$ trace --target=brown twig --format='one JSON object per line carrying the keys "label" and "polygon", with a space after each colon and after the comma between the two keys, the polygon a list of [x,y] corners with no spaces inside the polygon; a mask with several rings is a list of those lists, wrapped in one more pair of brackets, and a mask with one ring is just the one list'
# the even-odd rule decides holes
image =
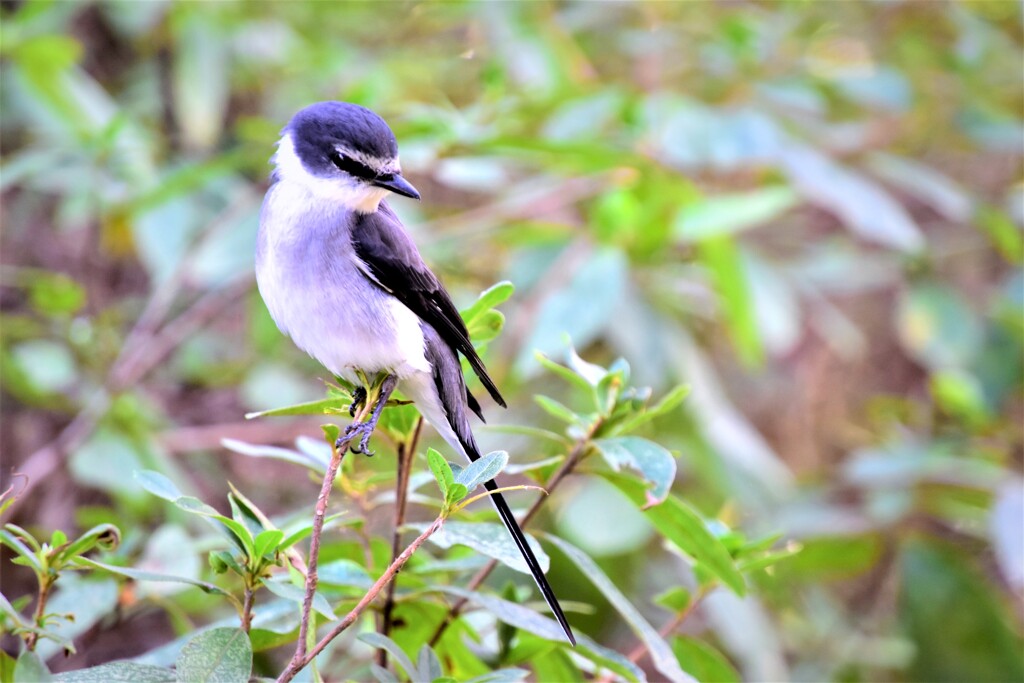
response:
{"label": "brown twig", "polygon": [[[408,442],[399,444],[397,463],[395,514],[392,543],[392,563],[396,560],[400,553],[401,529],[405,521],[408,497],[408,485],[413,461],[423,427],[423,418],[419,417]],[[391,630],[394,605],[394,597],[398,582],[395,580],[388,585],[382,616],[380,631],[384,636],[388,636]],[[385,668],[387,664],[387,651],[381,648],[378,652],[378,665]]]}
{"label": "brown twig", "polygon": [[360,600],[354,608],[319,641],[310,651],[301,658],[295,657],[277,680],[277,683],[287,683],[292,680],[299,671],[307,665],[337,637],[354,623],[370,604],[393,579],[418,548],[434,533],[443,525],[443,517],[439,517],[422,533],[391,563],[386,571]]}
{"label": "brown twig", "polygon": [[[525,527],[534,517],[544,502],[554,490],[575,468],[586,453],[592,438],[603,423],[603,419],[599,418],[590,427],[585,435],[576,441],[573,448],[562,465],[549,480],[544,487],[547,493],[537,498],[533,504],[519,522],[521,527]],[[445,618],[438,627],[428,643],[431,647],[435,646],[449,625],[458,617],[469,602],[468,598],[461,598],[453,604]],[[496,567],[498,562],[492,559],[472,577],[465,588],[470,591],[475,591]]]}
{"label": "brown twig", "polygon": [[[696,594],[687,606],[681,611],[669,622],[659,630],[659,634],[664,638],[668,637],[684,622],[697,606],[706,594],[703,590]],[[628,654],[628,659],[634,663],[638,663],[643,656],[648,652],[648,647],[646,642],[641,642]]]}
{"label": "brown twig", "polygon": [[255,591],[252,587],[247,585],[244,590],[244,595],[241,618],[241,627],[244,632],[249,633],[251,626],[255,596]]}
{"label": "brown twig", "polygon": [[[44,576],[40,576],[40,581],[38,598],[33,617],[33,624],[36,628],[40,629],[44,628],[45,614],[45,608],[53,583],[53,579]],[[40,635],[39,631],[32,631],[26,637],[26,648],[30,651],[34,651]]]}

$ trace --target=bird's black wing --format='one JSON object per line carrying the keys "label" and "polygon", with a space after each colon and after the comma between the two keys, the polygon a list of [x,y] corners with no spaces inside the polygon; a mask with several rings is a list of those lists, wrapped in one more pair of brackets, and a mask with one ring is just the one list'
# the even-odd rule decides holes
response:
{"label": "bird's black wing", "polygon": [[[445,288],[425,264],[418,250],[395,214],[385,202],[381,202],[379,211],[369,214],[357,214],[352,227],[352,241],[357,257],[368,267],[370,277],[436,330],[446,344],[466,357],[475,373],[494,400],[505,408],[505,402],[472,344],[465,324]],[[472,411],[480,415],[479,404],[467,391],[467,401]]]}

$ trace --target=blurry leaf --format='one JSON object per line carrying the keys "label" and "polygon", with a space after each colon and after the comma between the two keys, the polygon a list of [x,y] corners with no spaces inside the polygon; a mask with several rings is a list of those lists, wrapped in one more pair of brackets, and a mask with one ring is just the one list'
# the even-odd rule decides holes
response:
{"label": "blurry leaf", "polygon": [[557,515],[558,530],[565,537],[594,557],[616,556],[641,551],[654,534],[654,529],[637,507],[603,479],[586,477],[565,500]]}
{"label": "blurry leaf", "polygon": [[695,681],[692,677],[682,671],[668,644],[593,561],[581,551],[563,540],[551,535],[547,535],[548,539],[558,547],[573,563],[602,593],[625,620],[634,632],[647,646],[652,663],[657,670],[673,683]]}
{"label": "blurry leaf", "polygon": [[30,281],[29,294],[33,307],[42,314],[52,316],[70,315],[75,313],[85,304],[86,298],[85,290],[74,280],[64,274],[41,271],[33,271]]}
{"label": "blurry leaf", "polygon": [[526,680],[530,672],[528,670],[513,668],[503,668],[467,680],[466,683],[516,683]]}
{"label": "blurry leaf", "polygon": [[560,364],[550,359],[542,353],[536,352],[535,358],[545,369],[561,378],[589,395],[593,393],[594,386],[597,382],[592,382],[585,377],[571,369]]}
{"label": "blurry leaf", "polygon": [[963,223],[969,220],[973,211],[973,200],[965,190],[952,180],[935,169],[912,159],[883,152],[873,152],[866,157],[869,168],[883,179],[928,205],[949,220],[958,223]]}
{"label": "blurry leaf", "polygon": [[14,670],[14,683],[47,683],[53,680],[52,675],[41,658],[35,651],[23,650],[18,658]]}
{"label": "blurry leaf", "polygon": [[69,349],[63,344],[51,340],[37,339],[18,344],[12,348],[11,352],[20,369],[32,383],[37,391],[48,393],[65,391],[71,388],[77,377],[76,363]]}
{"label": "blurry leaf", "polygon": [[649,440],[633,436],[597,439],[593,442],[611,468],[618,472],[624,467],[636,472],[649,486],[648,499],[645,505],[656,505],[664,501],[675,479],[676,471],[676,462],[674,457],[663,447]]}
{"label": "blurry leaf", "polygon": [[[746,592],[744,580],[724,546],[708,529],[700,515],[678,497],[669,494],[661,504],[645,507],[645,515],[664,536],[739,595]],[[645,505],[648,493],[644,485],[634,479],[615,475],[604,475],[638,505]]]}
{"label": "blurry leaf", "polygon": [[[252,267],[252,254],[255,250],[258,227],[259,206],[254,195],[250,200],[246,212],[227,223],[217,224],[216,229],[206,232],[188,258],[187,266],[189,278],[201,286],[210,287],[222,287],[239,277],[248,275]],[[283,401],[288,402],[287,397],[283,397]]]}
{"label": "blurry leaf", "polygon": [[703,641],[688,637],[674,637],[672,641],[672,650],[676,655],[681,666],[699,681],[710,683],[738,683],[742,680],[739,674],[724,656],[712,647]]}
{"label": "blurry leaf", "polygon": [[676,238],[694,242],[722,235],[729,235],[767,223],[778,218],[787,211],[798,205],[800,200],[799,195],[789,187],[777,186],[763,188],[740,194],[724,194],[685,205],[676,216],[674,227]]}
{"label": "blurry leaf", "polygon": [[[48,612],[56,614],[73,614],[73,620],[59,619],[49,622],[46,629],[56,640],[46,639],[40,640],[36,650],[43,658],[47,659],[60,653],[71,643],[94,627],[98,623],[112,614],[117,610],[119,593],[117,583],[112,579],[105,577],[98,579],[94,577],[87,578],[65,573],[56,584],[57,588],[47,603]],[[69,566],[74,567],[78,561],[72,561]]]}
{"label": "blurry leaf", "polygon": [[231,90],[228,86],[228,67],[231,59],[227,51],[228,43],[221,38],[221,31],[214,22],[199,11],[181,11],[174,27],[175,48],[172,53],[174,58],[172,87],[174,96],[171,100],[174,109],[175,119],[182,132],[185,143],[191,148],[202,150],[213,148],[219,139]]}
{"label": "blurry leaf", "polygon": [[701,261],[709,271],[722,311],[722,316],[740,359],[749,366],[757,366],[763,362],[763,349],[756,321],[750,284],[740,251],[732,239],[722,236],[704,240],[698,245]]}
{"label": "blurry leaf", "polygon": [[682,587],[674,587],[668,589],[654,598],[655,603],[674,613],[680,613],[689,607],[692,601],[692,597],[689,591]]}
{"label": "blurry leaf", "polygon": [[960,294],[944,285],[933,283],[921,283],[913,286],[902,295],[896,311],[896,325],[902,345],[914,359],[932,369],[937,369],[965,367],[977,355],[982,339],[982,331],[975,312]]}
{"label": "blurry leaf", "polygon": [[[522,605],[484,593],[466,590],[452,586],[435,586],[436,590],[467,599],[485,609],[497,619],[516,628],[533,634],[546,640],[565,643],[565,637],[561,627],[557,622]],[[573,651],[594,662],[624,676],[629,680],[642,681],[646,680],[642,670],[621,654],[597,644],[585,634],[579,633],[577,637],[577,646]]]}
{"label": "blurry leaf", "polygon": [[1009,625],[1012,621],[1008,604],[983,575],[967,565],[961,557],[920,541],[914,541],[903,550],[901,561],[901,610],[904,623],[917,648],[916,656],[908,674],[913,680],[944,681],[1006,681],[1024,679],[1024,660],[1020,657],[1024,643]]}
{"label": "blurry leaf", "polygon": [[111,429],[101,428],[86,443],[70,454],[69,468],[78,483],[136,500],[144,499],[145,495],[140,492],[137,485],[126,474],[142,469],[142,459],[137,442]]}
{"label": "blurry leaf", "polygon": [[[116,549],[121,539],[121,532],[117,527],[111,524],[100,524],[86,531],[60,552],[62,556],[69,557],[86,553],[98,546],[102,549],[108,551]],[[54,547],[60,544],[51,542]]]}
{"label": "blurry leaf", "polygon": [[[480,553],[492,558],[521,573],[531,573],[509,533],[500,523],[475,523],[447,521],[444,526],[429,538],[431,543],[446,549],[454,545],[465,545]],[[526,534],[527,540],[536,557],[541,568],[546,574],[550,565],[550,560],[540,545],[531,535]],[[421,532],[427,528],[428,524],[414,524],[408,526]]]}
{"label": "blurry leaf", "polygon": [[1024,516],[1024,487],[1019,479],[1014,479],[1003,484],[1000,488],[991,508],[988,527],[992,545],[999,568],[1008,584],[1018,591],[1024,590],[1024,527],[1020,524]]}
{"label": "blurry leaf", "polygon": [[581,358],[574,347],[570,345],[566,354],[566,361],[570,369],[585,380],[591,387],[596,387],[613,371],[587,361]]}
{"label": "blurry leaf", "polygon": [[404,671],[406,675],[409,679],[414,681],[417,671],[412,661],[398,645],[393,640],[379,633],[363,633],[358,636],[359,640],[375,648],[384,649]]}
{"label": "blurry leaf", "polygon": [[319,458],[304,450],[299,451],[273,446],[251,444],[237,440],[225,438],[221,440],[221,444],[227,449],[250,457],[261,458],[272,458],[300,465],[308,468],[321,475],[325,474],[329,461],[325,458]]}
{"label": "blurry leaf", "polygon": [[[301,606],[305,599],[305,588],[290,583],[287,579],[278,580],[272,579],[263,582],[263,586],[276,596],[289,600]],[[324,596],[318,591],[314,593],[312,605],[314,610],[329,620],[334,620],[338,619]]]}
{"label": "blurry leaf", "polygon": [[150,596],[166,597],[178,592],[186,587],[186,581],[200,579],[201,562],[190,538],[182,527],[166,523],[148,537],[143,554],[135,564],[134,569],[141,572],[147,572],[153,575],[180,577],[182,581],[170,581],[146,583],[138,587],[137,593],[140,598]]}
{"label": "blurry leaf", "polygon": [[140,581],[174,582],[187,584],[201,588],[204,592],[222,595],[228,597],[232,596],[229,592],[213,584],[189,577],[168,575],[126,567],[117,566],[99,562],[88,558],[79,557],[72,563],[81,567],[99,569]]}
{"label": "blurry leaf", "polygon": [[356,562],[346,559],[340,559],[325,563],[318,568],[318,576],[320,585],[347,586],[368,589],[373,585],[374,580],[364,568]]}
{"label": "blurry leaf", "polygon": [[569,424],[575,424],[582,421],[580,417],[570,409],[552,398],[539,394],[534,396],[534,401],[547,413],[560,420]]}
{"label": "blurry leaf", "polygon": [[306,378],[290,367],[282,364],[262,363],[254,366],[240,386],[241,396],[246,405],[259,411],[268,409],[283,403],[289,405],[302,403],[309,395],[309,384]]}
{"label": "blurry leaf", "polygon": [[833,213],[852,231],[866,240],[905,252],[918,252],[924,248],[925,242],[919,228],[904,208],[880,187],[857,173],[841,166],[823,154],[809,147],[793,144],[782,148],[780,163],[796,188],[810,201]]}
{"label": "blurry leaf", "polygon": [[680,405],[690,393],[690,385],[677,385],[662,397],[658,403],[629,418],[615,429],[616,434],[627,434],[635,431],[646,424],[672,411]]}
{"label": "blurry leaf", "polygon": [[371,663],[370,666],[371,675],[380,683],[399,683],[399,678],[386,669],[375,663]]}
{"label": "blurry leaf", "polygon": [[469,492],[488,481],[492,480],[496,476],[503,471],[508,462],[509,457],[507,451],[493,451],[483,456],[470,464],[455,477],[455,481],[464,485]]}
{"label": "blurry leaf", "polygon": [[857,576],[870,569],[880,559],[884,546],[877,535],[838,535],[833,537],[802,538],[800,552],[786,559],[776,566],[775,573],[793,582],[816,582],[846,579]]}
{"label": "blurry leaf", "polygon": [[429,645],[424,644],[418,653],[417,664],[418,680],[431,681],[435,681],[442,676],[442,671],[441,664],[436,654]]}
{"label": "blurry leaf", "polygon": [[566,286],[548,293],[543,299],[532,330],[521,346],[515,365],[518,372],[534,374],[537,365],[533,355],[538,351],[550,357],[564,348],[564,335],[568,334],[580,348],[584,347],[594,339],[608,322],[625,288],[628,272],[627,260],[620,251],[609,248],[597,249],[572,275]]}
{"label": "blurry leaf", "polygon": [[[1024,262],[1024,236],[1019,228],[1003,213],[986,205],[981,205],[978,210],[975,219],[977,225],[1008,262],[1018,264]],[[1019,202],[1024,205],[1024,198]]]}
{"label": "blurry leaf", "polygon": [[88,668],[65,672],[56,675],[55,680],[59,683],[174,683],[178,680],[174,671],[166,668],[127,661],[116,661],[110,663]]}
{"label": "blurry leaf", "polygon": [[865,106],[886,109],[898,112],[906,111],[910,107],[912,94],[909,82],[900,72],[892,68],[876,65],[862,73],[846,75],[833,81],[835,85],[851,99]]}
{"label": "blurry leaf", "polygon": [[250,679],[252,667],[252,650],[248,635],[239,628],[215,628],[200,633],[190,640],[183,648],[176,662],[176,673],[179,681],[211,683],[244,683]]}
{"label": "blurry leaf", "polygon": [[497,191],[508,183],[507,167],[509,163],[507,159],[488,157],[449,157],[437,161],[434,166],[434,177],[441,183],[461,190],[479,192]]}

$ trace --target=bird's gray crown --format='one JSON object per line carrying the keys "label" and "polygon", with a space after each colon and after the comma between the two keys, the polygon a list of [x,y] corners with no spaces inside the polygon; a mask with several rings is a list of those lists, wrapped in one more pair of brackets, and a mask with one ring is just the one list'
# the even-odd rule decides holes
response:
{"label": "bird's gray crown", "polygon": [[358,178],[365,176],[370,177],[399,172],[396,138],[386,122],[374,112],[358,105],[336,101],[324,101],[309,106],[296,113],[283,132],[291,135],[296,155],[310,173],[321,177],[336,173],[337,167]]}

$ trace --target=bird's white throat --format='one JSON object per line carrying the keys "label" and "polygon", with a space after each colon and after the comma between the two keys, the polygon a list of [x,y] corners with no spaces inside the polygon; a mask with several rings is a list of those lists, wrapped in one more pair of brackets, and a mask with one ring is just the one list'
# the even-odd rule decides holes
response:
{"label": "bird's white throat", "polygon": [[377,211],[379,204],[388,194],[388,190],[372,186],[353,178],[339,177],[327,178],[315,176],[305,168],[298,156],[290,133],[286,133],[280,140],[273,160],[280,181],[297,184],[316,197],[337,203],[346,208],[361,213],[372,213]]}

